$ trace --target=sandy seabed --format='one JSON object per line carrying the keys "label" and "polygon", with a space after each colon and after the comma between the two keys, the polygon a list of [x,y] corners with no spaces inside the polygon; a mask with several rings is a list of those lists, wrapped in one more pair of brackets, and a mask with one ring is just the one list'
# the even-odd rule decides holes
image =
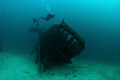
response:
{"label": "sandy seabed", "polygon": [[41,73],[43,74],[39,74],[38,68],[38,64],[34,64],[35,56],[31,56],[27,54],[22,54],[10,53],[6,52],[8,53],[2,52],[4,53],[0,53],[0,80],[120,80],[120,65],[115,63],[111,64],[112,63],[98,62],[88,60],[80,59],[79,60],[75,59],[72,60],[73,64],[64,65],[54,66],[49,69],[51,70],[46,70],[48,71]]}

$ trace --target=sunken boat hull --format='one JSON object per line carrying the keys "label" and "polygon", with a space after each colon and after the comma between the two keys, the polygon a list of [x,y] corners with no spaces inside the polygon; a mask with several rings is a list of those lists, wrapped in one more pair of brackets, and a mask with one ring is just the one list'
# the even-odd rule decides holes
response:
{"label": "sunken boat hull", "polygon": [[40,57],[39,55],[41,63],[44,64],[44,68],[47,68],[50,64],[55,63],[71,63],[71,58],[75,57],[75,56],[80,54],[81,51],[85,48],[85,44],[84,39],[79,36],[74,30],[69,27],[66,23],[62,22],[61,24],[56,24],[52,26],[41,36],[40,41]]}

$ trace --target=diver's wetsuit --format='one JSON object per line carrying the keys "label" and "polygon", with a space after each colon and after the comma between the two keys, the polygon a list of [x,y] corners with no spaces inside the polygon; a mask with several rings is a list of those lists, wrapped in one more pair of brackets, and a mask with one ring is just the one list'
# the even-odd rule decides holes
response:
{"label": "diver's wetsuit", "polygon": [[50,19],[55,18],[55,15],[50,13],[51,14],[48,14],[46,18],[42,17],[38,18],[40,19],[41,18],[47,21]]}

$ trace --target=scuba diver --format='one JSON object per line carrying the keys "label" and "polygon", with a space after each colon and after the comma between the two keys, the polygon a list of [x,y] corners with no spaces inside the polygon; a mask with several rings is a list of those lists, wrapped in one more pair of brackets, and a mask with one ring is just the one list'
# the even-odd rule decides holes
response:
{"label": "scuba diver", "polygon": [[41,16],[38,20],[41,18],[47,21],[50,19],[54,18],[55,20],[55,15],[50,13],[46,15],[48,16],[46,18],[42,17]]}

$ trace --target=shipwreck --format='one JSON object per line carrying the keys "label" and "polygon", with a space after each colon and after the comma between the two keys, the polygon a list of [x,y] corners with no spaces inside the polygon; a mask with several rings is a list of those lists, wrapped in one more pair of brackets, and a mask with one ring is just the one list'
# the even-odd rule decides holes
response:
{"label": "shipwreck", "polygon": [[[53,64],[60,63],[66,63],[64,64],[72,63],[71,59],[77,55],[81,55],[80,54],[83,50],[85,47],[85,40],[81,37],[71,28],[64,22],[64,18],[60,24],[56,24],[52,25],[49,29],[45,30],[45,28],[39,29],[37,20],[34,19],[33,22],[36,22],[37,26],[38,27],[31,28],[30,27],[29,32],[37,32],[39,34],[39,38],[40,37],[38,42],[33,50],[31,54],[32,55],[35,50],[37,50],[37,54],[38,54],[36,61],[37,62],[39,62],[40,73],[41,71],[45,71],[48,68]],[[41,65],[43,65],[43,69],[42,67]]]}

